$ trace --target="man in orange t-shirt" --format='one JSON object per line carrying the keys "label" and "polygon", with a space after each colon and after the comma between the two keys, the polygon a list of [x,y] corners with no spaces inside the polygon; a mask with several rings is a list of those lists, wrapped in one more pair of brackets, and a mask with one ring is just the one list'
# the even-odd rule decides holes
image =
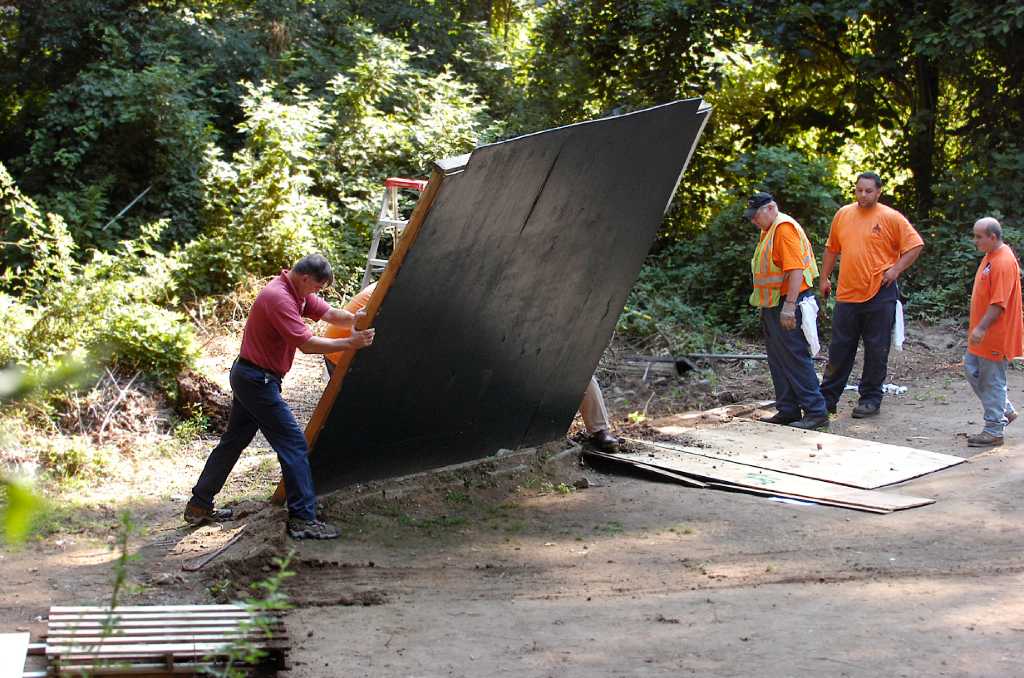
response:
{"label": "man in orange t-shirt", "polygon": [[1018,416],[1007,395],[1006,373],[1008,361],[1024,354],[1024,317],[1022,313],[1021,281],[1019,263],[1011,248],[1003,242],[1001,226],[995,218],[985,217],[975,222],[973,230],[976,247],[985,255],[979,265],[975,278],[971,300],[968,346],[964,361],[967,380],[981,401],[984,409],[984,427],[981,433],[967,437],[970,447],[989,447],[1003,444],[1003,428]]}
{"label": "man in orange t-shirt", "polygon": [[864,343],[864,364],[859,387],[859,401],[851,415],[856,418],[877,415],[880,408],[898,296],[897,278],[916,260],[923,248],[923,240],[905,217],[897,211],[878,202],[883,181],[876,173],[864,172],[857,177],[855,192],[856,201],[839,209],[833,220],[823,259],[819,289],[824,299],[832,292],[831,275],[837,259],[841,259],[828,362],[821,385],[821,391],[830,412],[835,412],[852,370],[859,342]]}

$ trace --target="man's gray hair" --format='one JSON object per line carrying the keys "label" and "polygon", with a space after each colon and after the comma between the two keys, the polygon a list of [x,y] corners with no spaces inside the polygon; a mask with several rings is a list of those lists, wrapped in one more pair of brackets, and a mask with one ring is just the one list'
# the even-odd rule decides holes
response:
{"label": "man's gray hair", "polygon": [[310,254],[305,256],[295,263],[291,270],[297,274],[311,275],[318,282],[332,284],[334,279],[332,268],[330,264],[325,257],[320,254]]}
{"label": "man's gray hair", "polygon": [[983,217],[975,222],[975,226],[981,226],[985,231],[988,236],[997,238],[998,240],[1002,241],[1003,237],[1002,228],[998,220],[992,217]]}

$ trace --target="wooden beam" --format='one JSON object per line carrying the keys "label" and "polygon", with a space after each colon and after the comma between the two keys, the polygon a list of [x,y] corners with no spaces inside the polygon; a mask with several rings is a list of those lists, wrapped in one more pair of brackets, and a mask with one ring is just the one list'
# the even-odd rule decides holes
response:
{"label": "wooden beam", "polygon": [[[436,166],[425,189],[421,195],[392,255],[389,260],[365,309],[366,316],[356,327],[359,331],[370,327],[379,308],[398,272],[408,252],[414,243],[445,177],[445,170]],[[350,350],[342,352],[336,365],[333,374],[306,427],[305,434],[308,449],[312,449],[331,411],[339,393],[346,373],[357,352]],[[282,477],[272,497],[272,503],[279,505],[284,504],[286,497],[286,489]]]}

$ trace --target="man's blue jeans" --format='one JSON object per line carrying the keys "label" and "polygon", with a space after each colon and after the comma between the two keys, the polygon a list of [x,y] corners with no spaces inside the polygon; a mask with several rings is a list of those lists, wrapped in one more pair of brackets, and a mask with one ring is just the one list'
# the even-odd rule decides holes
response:
{"label": "man's blue jeans", "polygon": [[965,374],[968,382],[981,401],[984,412],[984,431],[996,437],[1002,437],[1004,427],[1008,424],[1007,416],[1017,411],[1007,397],[1007,360],[989,360],[967,352],[964,357]]}
{"label": "man's blue jeans", "polygon": [[887,374],[887,365],[898,295],[898,286],[894,283],[888,286],[883,286],[875,296],[867,301],[858,303],[837,302],[833,316],[829,358],[821,385],[821,393],[831,410],[841,398],[851,373],[860,341],[864,343],[864,364],[859,387],[860,403],[880,405],[882,398],[882,386]]}
{"label": "man's blue jeans", "polygon": [[315,520],[315,490],[308,461],[306,440],[291,411],[281,396],[281,382],[277,377],[252,367],[235,362],[229,375],[233,399],[228,425],[219,443],[210,454],[202,473],[193,490],[192,504],[212,509],[215,495],[221,490],[241,453],[253,439],[257,431],[261,431],[278,456],[287,492],[287,506],[291,517],[306,520]]}
{"label": "man's blue jeans", "polygon": [[[762,328],[764,333],[769,367],[775,390],[776,408],[780,413],[794,417],[807,416],[826,416],[825,402],[819,390],[819,384],[807,341],[801,329],[801,308],[796,309],[796,329],[786,331],[780,324],[781,304],[775,307],[761,309]],[[801,294],[798,301],[811,294],[809,290]]]}

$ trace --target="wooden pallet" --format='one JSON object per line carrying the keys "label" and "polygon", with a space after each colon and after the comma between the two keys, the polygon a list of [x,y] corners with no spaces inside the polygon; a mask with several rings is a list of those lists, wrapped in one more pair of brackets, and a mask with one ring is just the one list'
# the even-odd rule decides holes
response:
{"label": "wooden pallet", "polygon": [[[239,605],[171,605],[161,606],[77,607],[52,607],[49,614],[46,656],[53,675],[185,675],[201,673],[205,668],[223,665],[240,642],[263,652],[258,664],[265,669],[282,670],[286,668],[287,633],[281,618],[275,615],[258,616]],[[245,662],[235,661],[235,665],[244,666]]]}

